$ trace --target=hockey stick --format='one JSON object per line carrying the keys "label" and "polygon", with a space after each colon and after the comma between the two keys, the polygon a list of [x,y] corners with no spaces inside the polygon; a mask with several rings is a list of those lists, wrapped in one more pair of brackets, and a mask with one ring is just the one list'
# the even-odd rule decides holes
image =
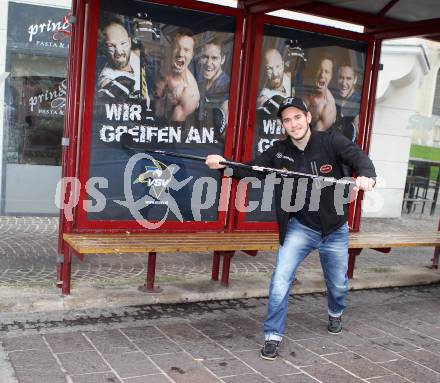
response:
{"label": "hockey stick", "polygon": [[[325,177],[317,175],[298,172],[280,169],[247,164],[233,161],[226,160],[219,162],[219,164],[232,167],[238,167],[262,173],[274,173],[284,177],[304,177],[330,183],[350,185],[355,185],[354,180],[338,179],[331,177]],[[154,149],[150,149],[144,144],[134,142],[132,135],[128,133],[123,133],[120,137],[120,142],[123,149],[132,150],[143,152],[152,153],[167,156],[195,160],[205,162],[206,157],[188,154],[185,154]]]}

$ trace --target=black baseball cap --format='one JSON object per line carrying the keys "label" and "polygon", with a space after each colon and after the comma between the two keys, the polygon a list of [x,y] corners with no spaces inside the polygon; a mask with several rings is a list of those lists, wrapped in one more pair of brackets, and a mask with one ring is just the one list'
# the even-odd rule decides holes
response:
{"label": "black baseball cap", "polygon": [[299,109],[307,113],[309,112],[306,105],[305,104],[301,98],[297,97],[286,97],[279,107],[277,114],[278,118],[281,118],[281,115],[282,111],[290,107],[294,107]]}

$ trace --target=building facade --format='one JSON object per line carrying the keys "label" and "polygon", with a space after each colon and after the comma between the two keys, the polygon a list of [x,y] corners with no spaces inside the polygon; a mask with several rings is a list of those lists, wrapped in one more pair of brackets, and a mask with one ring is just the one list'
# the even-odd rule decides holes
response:
{"label": "building facade", "polygon": [[70,26],[68,20],[70,1],[43,1],[22,2],[10,1],[1,1],[0,18],[0,96],[1,114],[0,118],[1,175],[1,213],[9,215],[38,215],[57,214],[54,198],[57,183],[61,173],[61,139],[63,132],[67,62]]}

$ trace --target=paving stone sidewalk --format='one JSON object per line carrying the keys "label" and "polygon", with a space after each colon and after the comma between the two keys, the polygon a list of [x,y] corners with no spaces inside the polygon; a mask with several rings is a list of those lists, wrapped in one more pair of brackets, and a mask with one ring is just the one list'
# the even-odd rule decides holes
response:
{"label": "paving stone sidewalk", "polygon": [[348,307],[344,319],[344,332],[340,335],[329,335],[326,330],[326,297],[322,294],[298,295],[291,299],[286,334],[280,352],[280,357],[275,361],[263,361],[258,354],[261,343],[262,323],[266,309],[267,299],[253,299],[183,304],[128,307],[118,309],[59,312],[22,315],[18,318],[6,313],[0,313],[0,382],[5,383],[201,383],[257,383],[262,382],[285,383],[346,383],[350,382],[393,383],[415,382],[426,383],[440,383],[440,284],[421,287],[384,289],[350,292],[348,299]]}
{"label": "paving stone sidewalk", "polygon": [[[56,279],[56,263],[58,232],[58,218],[48,217],[0,217],[0,286],[29,285],[51,286]],[[88,281],[110,283],[115,280],[135,280],[139,284],[146,276],[146,258],[145,254],[87,256],[83,263],[74,258],[72,268],[72,281]],[[205,253],[199,254],[162,254],[158,255],[156,272],[159,279],[185,278],[190,279],[195,276],[211,273],[212,255]],[[429,265],[433,252],[432,248],[403,248],[394,250],[388,255],[372,251],[365,251],[357,259],[357,269],[379,270],[399,265]],[[363,219],[361,227],[363,231],[415,230],[413,231],[436,230],[439,216],[422,215],[417,213],[405,214],[399,219]],[[260,252],[255,258],[239,253],[234,257],[231,267],[231,273],[270,273],[273,269],[275,252]],[[309,256],[302,265],[302,269],[320,269],[318,256]]]}

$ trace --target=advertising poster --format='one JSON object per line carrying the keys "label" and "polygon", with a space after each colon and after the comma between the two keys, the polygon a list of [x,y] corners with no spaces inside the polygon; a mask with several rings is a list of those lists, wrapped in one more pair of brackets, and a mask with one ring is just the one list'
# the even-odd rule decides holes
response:
{"label": "advertising poster", "polygon": [[[359,115],[367,49],[367,43],[271,25],[266,25],[260,58],[259,83],[257,98],[252,154],[252,159],[273,145],[274,141],[285,138],[285,134],[276,115],[279,106],[286,97],[293,96],[302,97],[312,116],[311,129],[322,131],[333,129],[338,131],[352,141],[356,142],[359,130]],[[247,214],[246,221],[275,221],[274,212],[257,209]],[[262,197],[262,189],[249,189],[249,200],[260,201]]]}
{"label": "advertising poster", "polygon": [[[95,74],[89,177],[104,177],[108,182],[108,187],[100,189],[107,201],[105,208],[98,212],[87,212],[88,220],[133,220],[133,214],[124,204],[124,182],[129,177],[130,188],[139,213],[147,221],[188,221],[216,221],[218,217],[218,199],[220,188],[221,172],[208,171],[203,162],[153,154],[134,163],[132,171],[127,176],[126,168],[131,157],[143,148],[203,156],[213,153],[223,154],[229,109],[229,101],[232,55],[236,18],[171,6],[135,1],[108,1],[100,3],[98,46]],[[215,183],[203,188],[197,201],[191,201],[194,187],[202,185],[198,180],[208,176],[214,178]],[[136,146],[134,150],[121,146],[121,138],[128,133]],[[194,213],[192,206],[202,204],[204,208]],[[212,205],[208,200],[214,195]]]}

